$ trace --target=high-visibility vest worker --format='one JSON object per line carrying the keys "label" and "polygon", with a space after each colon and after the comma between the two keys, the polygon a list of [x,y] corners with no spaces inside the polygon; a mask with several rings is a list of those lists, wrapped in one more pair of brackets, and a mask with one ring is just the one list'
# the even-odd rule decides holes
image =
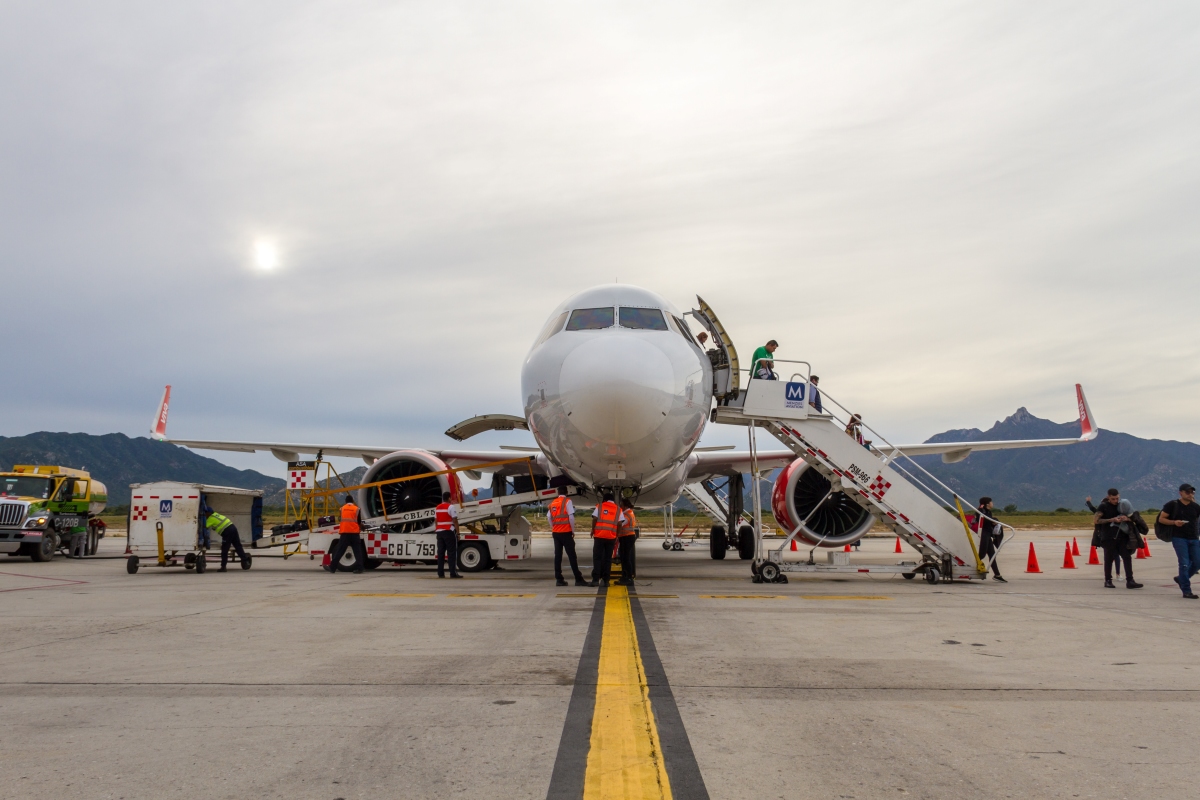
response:
{"label": "high-visibility vest worker", "polygon": [[621,513],[615,502],[609,501],[604,501],[597,508],[597,513],[594,527],[593,536],[600,539],[615,539],[617,535],[618,523]]}
{"label": "high-visibility vest worker", "polygon": [[560,495],[549,504],[549,515],[552,533],[573,533],[573,519],[568,510],[571,503],[568,497],[564,495]]}
{"label": "high-visibility vest worker", "polygon": [[435,532],[448,532],[454,530],[454,522],[457,517],[457,509],[452,510],[452,505],[448,502],[444,502],[435,507]]}
{"label": "high-visibility vest worker", "polygon": [[637,530],[638,524],[632,508],[625,508],[622,512],[625,521],[618,523],[618,537],[633,535],[639,532]]}
{"label": "high-visibility vest worker", "polygon": [[219,535],[233,524],[229,518],[215,512],[213,512],[208,515],[205,527],[215,534]]}
{"label": "high-visibility vest worker", "polygon": [[348,502],[341,507],[341,518],[339,530],[340,534],[359,534],[361,530],[358,520],[359,509],[353,502]]}

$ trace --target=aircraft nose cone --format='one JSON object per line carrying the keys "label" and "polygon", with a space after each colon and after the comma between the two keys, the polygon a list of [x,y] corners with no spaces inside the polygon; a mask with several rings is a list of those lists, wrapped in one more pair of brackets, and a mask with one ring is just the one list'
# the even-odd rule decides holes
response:
{"label": "aircraft nose cone", "polygon": [[559,387],[563,405],[569,415],[568,421],[587,437],[607,444],[620,445],[633,443],[651,434],[661,426],[672,406],[675,384],[672,364],[668,357],[646,337],[616,333],[595,338],[585,342],[568,354],[561,367]]}

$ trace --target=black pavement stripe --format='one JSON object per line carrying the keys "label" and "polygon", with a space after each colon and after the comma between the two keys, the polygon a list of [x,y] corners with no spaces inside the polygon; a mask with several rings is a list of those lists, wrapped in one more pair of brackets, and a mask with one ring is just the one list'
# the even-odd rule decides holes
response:
{"label": "black pavement stripe", "polygon": [[599,589],[583,647],[547,795],[547,800],[578,800],[583,797],[595,702],[595,697],[603,629],[605,603],[600,602],[607,591],[607,587]]}
{"label": "black pavement stripe", "polygon": [[658,654],[642,608],[633,587],[629,587],[630,604],[642,662],[646,677],[649,696],[672,794],[673,800],[708,800],[709,796],[668,680]]}

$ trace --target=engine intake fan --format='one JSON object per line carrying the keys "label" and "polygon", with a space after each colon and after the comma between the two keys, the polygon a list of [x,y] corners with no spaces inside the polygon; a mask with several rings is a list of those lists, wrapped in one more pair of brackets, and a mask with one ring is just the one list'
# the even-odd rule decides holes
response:
{"label": "engine intake fan", "polygon": [[[408,533],[430,530],[434,527],[434,509],[441,501],[443,492],[449,491],[456,495],[460,490],[456,475],[449,474],[426,477],[359,490],[358,504],[363,510],[364,517],[386,517],[385,528],[391,532]],[[416,450],[403,450],[394,452],[378,459],[366,472],[363,482],[369,483],[419,475],[446,470],[447,466],[443,461],[429,453]]]}
{"label": "engine intake fan", "polygon": [[802,459],[797,459],[781,471],[774,484],[772,495],[772,507],[777,523],[789,534],[806,516],[809,520],[797,536],[811,544],[829,547],[841,547],[859,540],[874,524],[874,516],[842,491],[835,492],[822,502],[831,487],[830,481]]}

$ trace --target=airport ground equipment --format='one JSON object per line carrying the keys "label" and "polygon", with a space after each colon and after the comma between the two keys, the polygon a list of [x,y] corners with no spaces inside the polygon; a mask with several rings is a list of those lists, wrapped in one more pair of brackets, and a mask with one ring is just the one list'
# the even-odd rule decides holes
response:
{"label": "airport ground equipment", "polygon": [[[200,573],[206,572],[208,550],[220,548],[220,536],[214,536],[207,542],[203,536],[207,519],[205,506],[229,518],[236,528],[244,547],[250,547],[263,535],[262,512],[263,491],[171,481],[132,485],[127,544],[127,571],[132,575],[142,566],[180,567]],[[251,556],[242,562],[234,551],[229,557],[247,570],[251,564]]]}
{"label": "airport ground equipment", "polygon": [[[748,426],[753,471],[756,475],[756,429],[766,430],[796,454],[798,475],[777,480],[773,501],[783,499],[784,507],[775,504],[776,519],[791,529],[778,548],[765,550],[760,536],[751,570],[756,581],[786,581],[786,573],[898,573],[910,579],[921,573],[930,584],[958,579],[984,579],[987,573],[964,513],[949,511],[960,502],[952,491],[864,423],[862,428],[874,436],[872,448],[866,447],[844,431],[851,414],[826,393],[822,393],[824,412],[819,414],[810,404],[811,388],[808,363],[777,360],[775,365],[788,364],[804,368],[783,380],[750,380],[737,397],[713,410],[713,422]],[[828,553],[827,563],[818,563],[814,556],[817,546],[832,547],[860,538],[877,521],[889,526],[920,555],[920,560],[878,565],[850,563],[846,553]],[[785,561],[791,543],[798,538],[811,545],[806,562]],[[796,485],[805,473],[812,473],[797,495]],[[762,518],[755,492],[755,518]]]}
{"label": "airport ground equipment", "polygon": [[[531,558],[531,529],[521,512],[523,506],[546,503],[558,495],[558,489],[547,486],[544,477],[533,475],[531,458],[516,458],[452,469],[428,453],[401,450],[377,460],[366,476],[380,475],[384,478],[335,489],[315,487],[302,494],[299,506],[307,517],[275,528],[262,546],[286,544],[307,545],[310,558],[327,557],[340,526],[337,513],[318,516],[314,509],[321,508],[320,503],[351,493],[363,514],[363,536],[368,562],[365,567],[372,570],[385,563],[436,563],[435,509],[443,491],[450,491],[459,506],[459,569],[470,572],[485,570],[506,561]],[[529,475],[516,476],[511,483],[504,479],[493,480],[492,497],[480,499],[464,493],[456,474],[463,472],[473,475],[493,467],[523,464],[530,466]],[[337,568],[354,569],[354,554],[348,550]],[[568,496],[577,495],[577,487],[567,486]]]}
{"label": "airport ground equipment", "polygon": [[[83,470],[47,465],[15,465],[12,471],[0,473],[0,552],[13,556],[29,556],[35,561],[50,561],[60,549],[75,549],[94,556],[106,528],[97,516],[105,509],[107,498],[106,487]],[[72,547],[80,538],[82,547]]]}
{"label": "airport ground equipment", "polygon": [[[723,484],[713,480],[684,485],[682,492],[698,510],[685,527],[676,533],[673,524],[673,505],[665,513],[669,522],[665,527],[663,550],[680,551],[688,548],[706,545],[714,559],[723,559],[729,549],[737,551],[742,558],[752,559],[754,550],[753,515],[744,509],[743,494],[744,478],[739,475],[728,479]],[[696,517],[702,514],[712,522],[706,540],[699,540],[699,528],[694,526]],[[731,529],[737,529],[737,536],[730,536],[726,532]],[[692,536],[686,536],[687,529],[692,529]],[[731,494],[735,499],[731,503]]]}

